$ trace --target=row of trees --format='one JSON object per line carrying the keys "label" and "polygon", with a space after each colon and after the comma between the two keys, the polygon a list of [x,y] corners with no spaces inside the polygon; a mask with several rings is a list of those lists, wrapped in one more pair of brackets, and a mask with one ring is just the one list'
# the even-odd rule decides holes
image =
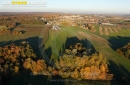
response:
{"label": "row of trees", "polygon": [[72,55],[68,55],[64,54],[63,56],[59,57],[59,58],[55,63],[53,67],[49,66],[47,66],[45,61],[43,59],[41,60],[34,60],[30,58],[28,58],[24,61],[23,66],[24,68],[29,69],[32,71],[33,75],[52,75],[50,76],[54,75],[58,75],[62,77],[63,78],[71,78],[69,77],[79,80],[84,80],[82,79],[89,80],[112,80],[113,76],[113,74],[108,74],[109,70],[107,64],[107,60],[104,56],[103,53],[98,53],[100,54],[94,54],[90,56],[86,56],[80,57],[76,56],[76,57]]}
{"label": "row of trees", "polygon": [[85,79],[92,80],[111,80],[113,76],[113,74],[109,74],[107,73],[109,70],[107,66],[107,61],[105,57],[104,57],[102,53],[98,53],[100,54],[93,54],[92,56],[76,57],[75,57],[71,55],[64,55],[61,57],[55,62],[55,66],[58,70],[59,75],[63,77],[64,78],[72,77],[73,78],[79,80]]}
{"label": "row of trees", "polygon": [[18,23],[25,24],[43,24],[43,22],[42,18],[47,18],[47,20],[50,20],[59,15],[51,14],[15,14],[13,15],[1,15],[0,18],[0,25],[3,25],[12,28],[10,27],[14,27],[18,25],[20,24]]}
{"label": "row of trees", "polygon": [[[84,55],[83,57],[79,56],[77,56],[69,54],[69,55],[65,53],[62,57],[61,55],[57,61],[56,60],[53,67],[49,66],[47,66],[45,61],[43,59],[41,60],[34,60],[30,58],[28,58],[24,61],[23,66],[24,68],[29,69],[32,71],[33,75],[40,75],[38,74],[47,75],[58,75],[62,77],[63,78],[71,78],[69,77],[79,80],[85,79],[90,80],[111,80],[113,78],[113,74],[108,74],[109,70],[107,64],[107,60],[104,56],[103,53],[96,53],[90,56]],[[77,44],[75,44],[75,49],[76,47],[79,51],[81,46],[82,49],[82,47],[80,43],[79,43]]]}
{"label": "row of trees", "polygon": [[116,52],[125,57],[129,59],[130,59],[130,43],[127,43],[126,45],[122,47],[117,49]]}
{"label": "row of trees", "polygon": [[0,30],[0,34],[6,33],[10,33],[15,35],[19,34],[23,34],[22,31],[13,31],[7,27],[3,26]]}
{"label": "row of trees", "polygon": [[24,24],[34,24],[32,23],[37,24],[35,23],[39,24],[37,23],[41,24],[44,23],[39,20],[33,19],[35,18],[32,14],[31,16],[27,15],[18,15],[20,16],[16,15],[10,16],[11,15],[5,16],[4,15],[0,17],[1,24],[0,22],[0,24],[3,25],[7,26],[8,27],[15,27],[17,24],[17,22]]}
{"label": "row of trees", "polygon": [[36,55],[33,51],[33,50],[29,44],[25,42],[23,43],[22,41],[22,44],[18,45],[13,44],[4,46],[5,47],[0,47],[0,75],[1,73],[0,77],[5,79],[7,77],[13,76],[13,75],[18,73],[26,69],[30,70],[31,71],[33,75],[47,75],[51,76],[54,75],[58,75],[62,77],[63,78],[70,78],[70,77],[74,79],[80,80],[84,79],[91,80],[110,80],[113,78],[113,74],[108,74],[109,69],[108,69],[107,65],[107,61],[103,54],[104,53],[94,54],[90,56],[85,56],[81,57],[77,56],[76,57],[72,55],[68,55],[64,54],[63,56],[59,57],[60,58],[56,61],[55,62],[53,67],[46,64],[45,60],[41,59],[37,59],[36,56]]}
{"label": "row of trees", "polygon": [[4,80],[8,79],[19,73],[20,73],[25,70],[32,72],[29,74],[38,75],[53,75],[51,74],[56,75],[57,73],[55,72],[57,72],[53,67],[49,66],[48,67],[44,59],[38,59],[32,48],[28,43],[28,42],[23,41],[23,42],[20,43],[22,44],[16,45],[12,43],[11,45],[7,45],[3,47],[0,47],[0,82],[1,84],[2,80]]}
{"label": "row of trees", "polygon": [[33,50],[29,44],[23,44],[19,45],[11,44],[12,45],[7,45],[3,47],[0,47],[0,75],[1,73],[0,77],[4,79],[1,80],[5,80],[9,78],[7,77],[11,77],[15,74],[19,73],[23,68],[23,64],[26,60],[27,59],[29,58],[34,59],[36,58],[36,55],[33,51]]}

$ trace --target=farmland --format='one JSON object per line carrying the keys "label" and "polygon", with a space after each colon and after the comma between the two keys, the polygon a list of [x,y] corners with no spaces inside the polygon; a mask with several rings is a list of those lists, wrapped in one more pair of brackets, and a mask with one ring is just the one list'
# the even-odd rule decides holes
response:
{"label": "farmland", "polygon": [[[111,74],[114,74],[114,81],[109,81],[104,83],[109,85],[112,84],[118,84],[124,82],[130,83],[130,62],[127,58],[123,57],[117,53],[116,54],[116,49],[121,47],[130,42],[130,29],[123,27],[119,25],[115,26],[102,25],[96,24],[91,24],[95,31],[92,31],[86,28],[82,28],[81,26],[77,26],[63,25],[61,24],[57,26],[61,29],[54,30],[53,28],[53,24],[41,24],[43,22],[37,20],[40,24],[33,24],[29,22],[28,21],[29,24],[22,23],[13,27],[8,27],[8,30],[10,30],[10,32],[6,32],[6,31],[0,34],[0,46],[3,47],[12,43],[18,44],[24,41],[30,44],[33,49],[33,50],[37,57],[36,59],[44,59],[48,67],[50,66],[54,69],[56,74],[57,67],[55,70],[55,62],[64,55],[66,48],[68,49],[71,46],[77,43],[81,43],[85,50],[86,48],[89,53],[87,56],[89,56],[91,60],[92,55],[97,53],[98,54],[102,53],[104,57],[108,60],[107,64]],[[13,79],[9,81],[8,85],[17,85],[19,81],[23,80],[23,84],[28,84],[33,82],[39,85],[43,85],[42,79],[44,79],[45,84],[47,84],[47,79],[51,77],[42,76],[31,76],[28,71],[25,70],[20,73]],[[91,81],[80,81],[76,83],[80,83],[85,82],[89,83]],[[6,27],[6,26],[1,25],[3,26],[0,26],[0,29]],[[54,79],[58,78],[57,77],[52,77],[52,80]],[[51,81],[50,85],[53,84]],[[99,82],[95,81],[93,81],[97,83]],[[79,59],[80,61],[79,55],[78,57]],[[42,82],[42,83],[38,83],[38,82]],[[79,63],[82,62],[81,60]],[[21,32],[21,34],[18,33]],[[103,83],[103,81],[100,82]],[[85,57],[81,58],[82,59]],[[25,66],[27,69],[26,65]],[[58,71],[60,70],[59,68]],[[124,84],[119,84],[122,85]]]}
{"label": "farmland", "polygon": [[[63,42],[81,42],[76,39],[73,37],[77,37],[80,40],[85,39],[89,40],[96,50],[100,52],[103,52],[106,57],[110,62],[109,63],[111,70],[115,75],[124,76],[122,75],[127,75],[128,79],[130,79],[129,75],[130,69],[129,70],[130,66],[130,64],[129,66],[130,61],[127,59],[121,56],[115,52],[114,48],[122,47],[121,46],[121,45],[129,42],[129,38],[130,34],[127,33],[130,32],[130,30],[129,29],[121,28],[116,29],[116,27],[114,27],[112,32],[114,31],[114,33],[111,33],[108,35],[102,35],[98,36],[98,31],[97,34],[93,33],[90,32],[90,31],[82,29],[82,28],[77,27],[61,26],[60,25],[61,29],[62,30],[53,31],[55,30],[50,30],[49,33],[49,38],[47,42],[45,44],[45,48],[47,48],[51,47],[52,52],[51,55],[52,53],[51,59],[57,59],[58,53],[61,48],[63,44],[66,44]],[[126,72],[126,68],[128,72],[127,74],[125,74]],[[117,37],[115,36],[119,36],[119,38]],[[116,70],[114,69],[115,67],[116,69]],[[104,28],[103,25],[102,27]],[[71,40],[68,39],[70,38]],[[119,43],[114,43],[117,42]],[[111,46],[113,45],[114,47]],[[118,72],[116,71],[119,70]],[[118,33],[117,31],[118,29]]]}
{"label": "farmland", "polygon": [[129,31],[130,29],[118,26],[110,26],[104,25],[92,24],[95,26],[96,32],[95,33],[99,35],[102,35],[107,37],[108,35],[108,37],[111,36],[129,36]]}

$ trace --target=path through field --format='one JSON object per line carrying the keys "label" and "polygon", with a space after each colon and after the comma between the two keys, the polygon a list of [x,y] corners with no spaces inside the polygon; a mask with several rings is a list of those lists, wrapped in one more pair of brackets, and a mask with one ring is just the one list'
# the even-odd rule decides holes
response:
{"label": "path through field", "polygon": [[99,35],[104,35],[108,36],[114,33],[119,33],[119,32],[121,29],[122,28],[118,26],[118,27],[105,26],[101,27],[99,27],[98,31],[99,29]]}
{"label": "path through field", "polygon": [[102,29],[103,31],[102,27],[99,27],[100,36],[101,35],[103,35],[103,32]]}
{"label": "path through field", "polygon": [[116,27],[119,29],[117,30],[121,30],[121,27],[120,26]]}
{"label": "path through field", "polygon": [[43,38],[43,42],[41,43],[45,43],[48,39],[49,35],[49,30],[50,30],[52,26],[50,25],[45,25],[40,31],[39,37],[42,38]]}
{"label": "path through field", "polygon": [[112,28],[108,27],[109,32],[112,33],[113,33],[113,32]]}
{"label": "path through field", "polygon": [[104,29],[105,35],[109,35],[108,30],[108,28],[106,27],[104,28],[105,30]]}
{"label": "path through field", "polygon": [[118,32],[118,31],[114,26],[113,30],[114,29],[117,34]]}

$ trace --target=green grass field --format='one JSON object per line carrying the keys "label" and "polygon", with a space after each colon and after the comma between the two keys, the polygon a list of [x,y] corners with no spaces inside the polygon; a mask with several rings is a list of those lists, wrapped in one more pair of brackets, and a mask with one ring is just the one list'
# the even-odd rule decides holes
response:
{"label": "green grass field", "polygon": [[[122,28],[117,26],[111,26],[103,25],[95,24],[91,24],[95,27],[96,31],[95,34],[100,35],[99,27],[102,27],[103,31],[103,35],[102,36],[106,38],[109,38],[111,36],[115,37],[118,36],[126,37],[127,35],[129,38],[130,34],[129,31],[130,33],[130,29],[126,28]],[[104,27],[109,28],[113,31],[111,32],[108,28],[108,31],[109,35],[105,35],[104,28],[106,28]],[[117,32],[113,29],[115,28],[117,31]]]}

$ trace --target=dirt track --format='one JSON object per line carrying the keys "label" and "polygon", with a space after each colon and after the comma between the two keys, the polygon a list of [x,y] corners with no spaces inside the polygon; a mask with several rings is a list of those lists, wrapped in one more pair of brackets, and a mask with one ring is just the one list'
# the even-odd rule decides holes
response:
{"label": "dirt track", "polygon": [[115,28],[112,28],[114,29],[117,34],[118,32],[119,31]]}
{"label": "dirt track", "polygon": [[116,27],[119,29],[117,30],[121,30],[121,27],[120,26]]}
{"label": "dirt track", "polygon": [[108,27],[108,29],[112,34],[113,32],[112,28]]}
{"label": "dirt track", "polygon": [[92,40],[96,42],[100,43],[100,45],[107,46],[108,48],[108,41],[105,39],[101,37],[94,34],[90,34],[92,35],[82,32],[78,32],[79,35],[84,37],[85,35],[85,39],[86,38],[91,41]]}
{"label": "dirt track", "polygon": [[100,36],[101,35],[103,35],[102,27],[99,27]]}
{"label": "dirt track", "polygon": [[108,30],[109,29],[105,27],[105,31],[104,29],[105,35],[109,35]]}
{"label": "dirt track", "polygon": [[43,38],[43,43],[44,43],[48,40],[49,34],[49,30],[50,30],[52,26],[50,25],[45,25],[42,29],[39,35],[39,37]]}

